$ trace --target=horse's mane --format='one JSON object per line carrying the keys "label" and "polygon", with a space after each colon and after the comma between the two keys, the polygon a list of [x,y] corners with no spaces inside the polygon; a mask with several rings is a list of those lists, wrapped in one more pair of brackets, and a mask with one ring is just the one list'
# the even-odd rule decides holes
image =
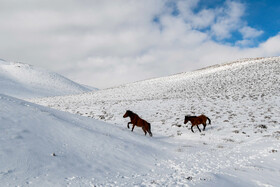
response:
{"label": "horse's mane", "polygon": [[184,117],[190,118],[194,118],[198,116],[194,116],[187,115]]}
{"label": "horse's mane", "polygon": [[138,115],[130,110],[127,110],[127,113],[130,115],[134,116],[138,116]]}

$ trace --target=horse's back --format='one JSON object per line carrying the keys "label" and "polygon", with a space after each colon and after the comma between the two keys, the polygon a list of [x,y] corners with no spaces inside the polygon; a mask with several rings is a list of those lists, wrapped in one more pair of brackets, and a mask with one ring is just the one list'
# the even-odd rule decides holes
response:
{"label": "horse's back", "polygon": [[198,116],[198,118],[200,118],[204,120],[208,119],[207,118],[207,116],[206,116],[202,114],[203,115]]}
{"label": "horse's back", "polygon": [[142,120],[143,126],[149,126],[149,124],[146,120],[139,118]]}
{"label": "horse's back", "polygon": [[146,126],[147,126],[148,122],[141,118],[137,115],[136,124],[135,125],[139,127]]}

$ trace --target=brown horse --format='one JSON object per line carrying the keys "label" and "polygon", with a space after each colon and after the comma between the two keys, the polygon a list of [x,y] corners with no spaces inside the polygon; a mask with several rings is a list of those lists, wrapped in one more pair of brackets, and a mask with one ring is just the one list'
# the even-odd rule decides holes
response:
{"label": "brown horse", "polygon": [[132,132],[133,130],[135,126],[135,125],[139,127],[142,127],[142,129],[144,132],[146,136],[147,131],[151,137],[152,136],[151,127],[150,123],[149,123],[146,121],[142,119],[136,114],[129,110],[127,110],[123,117],[123,118],[130,117],[131,122],[128,122],[127,127],[127,128],[131,128],[129,126],[129,124],[133,124],[132,128]]}
{"label": "brown horse", "polygon": [[201,124],[203,124],[204,128],[203,129],[204,132],[206,126],[206,122],[208,119],[209,123],[210,124],[211,124],[211,120],[207,117],[205,115],[201,115],[199,116],[185,116],[184,124],[185,124],[189,121],[190,121],[192,125],[191,128],[191,130],[194,134],[193,127],[193,126],[197,126],[198,129],[201,133],[201,131],[198,125]]}

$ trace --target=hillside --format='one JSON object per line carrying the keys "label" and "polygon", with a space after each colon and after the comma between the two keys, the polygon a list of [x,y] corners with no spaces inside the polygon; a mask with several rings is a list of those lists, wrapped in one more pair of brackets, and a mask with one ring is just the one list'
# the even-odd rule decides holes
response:
{"label": "hillside", "polygon": [[112,185],[120,183],[126,186],[130,184],[141,185],[142,181],[140,176],[150,173],[151,177],[146,177],[147,181],[152,181],[152,175],[155,171],[164,169],[156,166],[170,156],[163,151],[170,146],[158,140],[136,135],[121,128],[99,121],[47,108],[30,103],[11,97],[0,94],[0,160],[1,164],[0,173],[0,186],[73,186]]}
{"label": "hillside", "polygon": [[12,96],[19,98],[27,98],[42,97],[64,95],[78,94],[82,93],[92,91],[92,89],[87,88],[72,81],[58,74],[39,68],[27,64],[12,62],[7,62],[3,60],[0,60],[0,93]]}
{"label": "hillside", "polygon": [[[144,117],[155,123],[163,123],[159,119],[173,123],[181,123],[175,118],[180,118],[181,122],[184,115],[204,113],[214,117],[222,118],[230,123],[230,119],[239,113],[244,116],[259,111],[249,105],[255,105],[259,102],[260,106],[256,108],[268,108],[270,102],[273,106],[269,109],[277,108],[278,103],[272,102],[280,97],[280,57],[274,57],[272,58],[262,58],[236,61],[191,72],[183,73],[167,77],[141,81],[103,90],[72,96],[37,99],[32,101],[62,110],[80,114],[86,116],[122,124],[124,121],[121,117],[125,110],[130,109],[140,113],[144,113]],[[233,105],[247,111],[243,113],[238,111],[233,111]],[[248,106],[243,109],[243,104],[248,102]],[[220,102],[221,106],[215,103]],[[222,113],[218,112],[223,109]]]}
{"label": "hillside", "polygon": [[[276,186],[279,182],[278,176],[280,172],[279,164],[280,138],[280,57],[273,57],[269,58],[246,59],[206,68],[192,72],[188,72],[166,77],[141,81],[99,91],[71,96],[35,99],[30,101],[57,109],[105,121],[113,124],[128,131],[126,127],[128,120],[122,118],[125,110],[129,109],[135,112],[152,124],[153,138],[164,137],[163,140],[173,145],[174,149],[167,151],[174,153],[175,157],[166,161],[164,165],[172,172],[168,174],[159,173],[154,181],[154,185],[188,185],[203,186],[207,185],[218,186]],[[213,125],[208,125],[205,132],[200,133],[194,127],[195,133],[190,132],[190,124],[183,125],[184,116],[188,114],[193,115],[206,114],[211,120]],[[136,128],[133,134],[143,136],[141,128]]]}

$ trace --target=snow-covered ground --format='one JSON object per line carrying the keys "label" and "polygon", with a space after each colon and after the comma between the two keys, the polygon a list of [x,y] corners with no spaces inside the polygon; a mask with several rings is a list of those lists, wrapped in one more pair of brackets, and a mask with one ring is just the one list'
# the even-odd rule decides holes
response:
{"label": "snow-covered ground", "polygon": [[0,161],[1,165],[0,170],[0,186],[83,186],[106,185],[113,186],[117,184],[121,184],[125,186],[132,184],[143,184],[142,177],[149,181],[153,180],[151,175],[163,169],[159,167],[162,161],[171,157],[166,150],[170,149],[170,145],[162,141],[160,137],[152,139],[141,135],[133,134],[123,128],[89,118],[79,116],[51,109],[34,104],[8,96],[0,94]]}
{"label": "snow-covered ground", "polygon": [[[183,73],[167,77],[148,80],[124,85],[117,87],[79,95],[71,96],[35,99],[31,99],[30,101],[57,109],[101,120],[115,125],[115,129],[120,129],[122,133],[130,133],[132,137],[154,143],[158,145],[163,144],[165,149],[158,150],[159,156],[158,163],[154,162],[155,166],[148,174],[143,174],[141,167],[138,174],[124,182],[122,177],[114,177],[108,174],[104,173],[103,185],[122,186],[131,186],[135,185],[144,186],[250,186],[279,186],[280,162],[279,156],[280,145],[280,56],[271,58],[247,59],[206,68],[192,72]],[[126,127],[128,120],[122,118],[126,109],[130,109],[152,124],[153,138],[145,137],[141,129],[136,127],[132,134]],[[211,119],[212,125],[207,126],[205,131],[201,133],[194,127],[195,133],[190,132],[190,124],[184,125],[183,121],[186,114],[195,115],[205,114]],[[129,148],[123,150],[130,152]],[[109,183],[114,180],[115,184]],[[112,128],[110,132],[114,133]],[[165,158],[161,157],[166,154]]]}
{"label": "snow-covered ground", "polygon": [[12,96],[19,98],[27,98],[42,97],[63,95],[78,94],[86,92],[93,90],[88,87],[82,86],[58,74],[39,68],[26,64],[15,62],[7,62],[0,59],[0,93]]}

